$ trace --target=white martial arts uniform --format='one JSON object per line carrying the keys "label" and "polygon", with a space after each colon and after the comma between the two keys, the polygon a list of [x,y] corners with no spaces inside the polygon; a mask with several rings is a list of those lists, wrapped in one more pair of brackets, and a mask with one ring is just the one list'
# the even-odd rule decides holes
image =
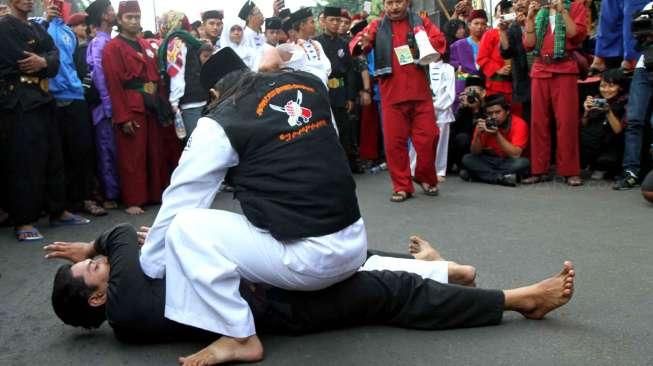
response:
{"label": "white martial arts uniform", "polygon": [[255,60],[254,59],[252,71],[258,71],[258,67],[263,56],[265,49],[265,45],[267,44],[265,35],[263,33],[259,33],[252,29],[248,26],[245,26],[243,36],[244,40],[248,45],[253,52]]}
{"label": "white martial arts uniform", "polygon": [[166,317],[178,322],[233,337],[246,337],[256,333],[250,308],[238,292],[240,278],[268,284],[285,289],[314,290],[336,283],[355,273],[365,260],[367,245],[365,227],[362,219],[339,231],[328,235],[283,243],[277,241],[268,232],[254,226],[242,215],[216,210],[208,210],[229,168],[238,165],[239,158],[221,126],[213,120],[205,117],[200,119],[172,177],[170,186],[164,192],[162,205],[141,252],[140,263],[145,274],[153,278],[166,277]]}
{"label": "white martial arts uniform", "polygon": [[327,88],[328,86],[328,78],[331,73],[331,65],[330,61],[324,52],[322,46],[318,41],[313,40],[301,41],[303,45],[293,44],[284,44],[277,47],[292,53],[292,56],[290,60],[285,62],[283,66],[295,70],[299,70],[309,72],[319,77]]}
{"label": "white martial arts uniform", "polygon": [[[448,149],[450,130],[450,124],[455,121],[455,118],[452,107],[455,100],[455,69],[450,65],[441,61],[430,63],[429,67],[430,85],[433,97],[433,103],[436,115],[436,119],[439,130],[439,136],[436,154],[435,168],[438,176],[446,176],[446,172],[448,155]],[[411,143],[409,154],[410,158],[411,170],[414,174],[416,163],[416,151]]]}
{"label": "white martial arts uniform", "polygon": [[[258,68],[258,64],[260,61],[260,56],[257,56],[256,50],[251,47],[245,36],[245,30],[244,21],[237,19],[232,19],[224,22],[223,30],[220,39],[220,49],[226,47],[231,47],[251,70],[256,71]],[[230,31],[235,26],[239,26],[244,31],[240,42],[238,43],[232,42],[230,38]]]}

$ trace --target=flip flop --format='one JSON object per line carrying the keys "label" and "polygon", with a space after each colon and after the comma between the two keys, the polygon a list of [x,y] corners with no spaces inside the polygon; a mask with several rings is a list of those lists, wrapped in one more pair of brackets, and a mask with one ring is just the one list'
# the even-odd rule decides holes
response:
{"label": "flip flop", "polygon": [[[34,227],[35,228],[24,230],[15,230],[15,234],[18,241],[36,241],[43,240],[44,238],[42,234]],[[22,237],[20,236],[24,234],[31,234],[24,236],[21,238]]]}
{"label": "flip flop", "polygon": [[439,194],[439,190],[437,186],[438,185],[433,186],[426,183],[421,182],[413,177],[413,181],[419,185],[423,191],[425,195],[430,196],[438,196]]}
{"label": "flip flop", "polygon": [[50,225],[53,226],[66,226],[85,225],[90,223],[91,221],[88,219],[78,215],[72,214],[69,218],[65,219],[51,219],[50,221]]}
{"label": "flip flop", "polygon": [[401,191],[399,192],[393,192],[390,198],[390,201],[396,203],[405,201],[412,197],[412,193],[408,192]]}

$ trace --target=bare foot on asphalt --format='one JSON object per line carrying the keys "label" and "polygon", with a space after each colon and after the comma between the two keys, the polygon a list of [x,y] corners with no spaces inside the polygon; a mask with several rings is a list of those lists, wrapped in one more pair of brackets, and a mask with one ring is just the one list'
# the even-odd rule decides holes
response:
{"label": "bare foot on asphalt", "polygon": [[253,336],[240,340],[224,336],[198,352],[190,356],[182,357],[178,359],[180,365],[185,366],[207,366],[236,361],[243,362],[256,362],[263,359],[263,347],[257,336]]}
{"label": "bare foot on asphalt", "polygon": [[418,236],[411,236],[409,239],[409,252],[415,259],[427,261],[431,261],[444,260],[438,251],[431,246],[428,242]]}
{"label": "bare foot on asphalt", "polygon": [[125,211],[127,214],[132,215],[141,215],[145,213],[145,212],[141,207],[137,206],[129,206]]}

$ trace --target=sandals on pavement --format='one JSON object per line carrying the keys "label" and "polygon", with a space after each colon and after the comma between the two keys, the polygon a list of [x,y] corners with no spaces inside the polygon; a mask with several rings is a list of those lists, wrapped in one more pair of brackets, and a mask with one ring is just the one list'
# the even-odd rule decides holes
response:
{"label": "sandals on pavement", "polygon": [[438,185],[431,185],[427,183],[420,182],[420,181],[413,177],[413,181],[419,185],[427,196],[438,196],[439,194],[439,190],[437,186]]}
{"label": "sandals on pavement", "polygon": [[15,230],[16,239],[19,241],[39,241],[44,239],[43,235],[34,227],[31,229]]}
{"label": "sandals on pavement", "polygon": [[390,201],[393,202],[397,203],[399,202],[403,202],[412,197],[412,193],[408,192],[400,191],[396,191],[398,192],[393,192],[390,198]]}
{"label": "sandals on pavement", "polygon": [[67,218],[63,219],[50,219],[50,225],[53,226],[66,226],[85,225],[90,223],[91,221],[88,219],[78,215],[72,214]]}

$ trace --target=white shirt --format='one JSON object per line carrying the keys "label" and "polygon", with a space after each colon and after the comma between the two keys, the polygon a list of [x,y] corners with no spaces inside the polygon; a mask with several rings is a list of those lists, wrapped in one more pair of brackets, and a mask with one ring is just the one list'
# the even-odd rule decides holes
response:
{"label": "white shirt", "polygon": [[433,96],[433,103],[436,113],[438,125],[455,121],[455,118],[452,107],[455,100],[455,71],[452,65],[440,61],[429,64],[430,85]]}
{"label": "white shirt", "polygon": [[282,48],[287,51],[291,52],[292,56],[290,60],[284,63],[284,66],[292,69],[305,71],[313,74],[320,78],[327,88],[328,77],[331,73],[331,62],[325,54],[321,45],[318,41],[312,40],[308,41],[304,41],[302,45],[292,44],[286,44],[278,46],[278,48]]}

